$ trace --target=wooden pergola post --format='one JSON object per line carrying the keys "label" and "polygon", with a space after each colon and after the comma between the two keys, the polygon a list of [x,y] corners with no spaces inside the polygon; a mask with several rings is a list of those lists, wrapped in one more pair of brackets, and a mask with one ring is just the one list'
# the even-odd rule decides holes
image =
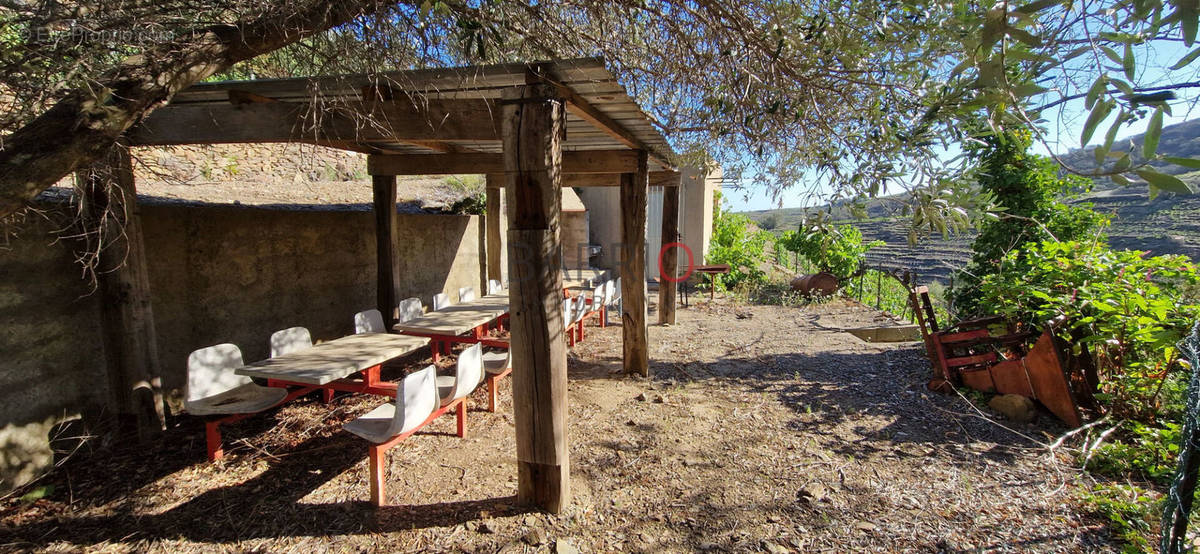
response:
{"label": "wooden pergola post", "polygon": [[678,222],[678,214],[680,186],[676,185],[664,187],[662,210],[662,223],[661,240],[664,250],[656,255],[661,256],[661,272],[659,284],[658,320],[660,324],[674,325],[676,321],[676,298],[677,284],[675,280],[677,272],[678,246],[666,246],[679,241]]}
{"label": "wooden pergola post", "polygon": [[377,263],[377,307],[383,316],[386,328],[390,329],[396,323],[398,266],[396,226],[397,218],[396,200],[397,194],[397,178],[393,175],[373,175],[372,179],[373,191],[373,209],[375,217],[375,228]]}
{"label": "wooden pergola post", "polygon": [[124,146],[112,148],[107,157],[82,175],[84,214],[89,236],[97,237],[95,241],[88,241],[92,248],[99,249],[95,270],[103,313],[103,329],[110,395],[116,418],[118,433],[146,439],[165,429],[164,407],[161,386],[157,334],[151,302],[147,263],[130,153]]}
{"label": "wooden pergola post", "polygon": [[622,239],[621,243],[622,259],[621,267],[622,299],[623,360],[625,371],[648,376],[649,372],[646,292],[646,247],[647,199],[649,182],[648,157],[646,150],[638,150],[637,173],[625,173],[621,175],[620,195]]}
{"label": "wooden pergola post", "polygon": [[485,191],[486,199],[485,209],[486,241],[486,278],[503,282],[501,263],[503,243],[501,237],[501,220],[504,216],[502,212],[501,197],[503,192],[504,178],[503,174],[487,174]]}
{"label": "wooden pergola post", "polygon": [[563,288],[560,268],[561,150],[565,127],[565,105],[551,85],[526,85],[504,90],[501,103],[502,130],[509,219],[509,250],[511,353],[513,366],[512,380],[518,463],[518,502],[558,513],[570,502],[569,455],[567,441],[567,365],[563,310]]}

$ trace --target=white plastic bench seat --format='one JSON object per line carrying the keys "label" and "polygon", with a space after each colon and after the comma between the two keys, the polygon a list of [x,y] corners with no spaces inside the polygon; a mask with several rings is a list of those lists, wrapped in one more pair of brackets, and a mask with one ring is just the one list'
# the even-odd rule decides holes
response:
{"label": "white plastic bench seat", "polygon": [[511,360],[508,352],[489,352],[483,354],[483,358],[484,370],[487,374],[492,375],[502,373],[511,368]]}
{"label": "white plastic bench seat", "polygon": [[186,402],[186,411],[194,416],[257,413],[283,401],[287,394],[287,390],[283,388],[263,387],[250,383],[206,398]]}
{"label": "white plastic bench seat", "polygon": [[376,506],[383,506],[386,502],[385,483],[386,451],[448,410],[456,408],[458,436],[464,437],[466,425],[466,398],[483,380],[481,346],[477,344],[460,352],[454,377],[437,377],[435,366],[431,365],[404,378],[397,388],[396,403],[388,403],[345,425],[346,430],[373,443],[369,448],[369,464],[371,501]]}
{"label": "white plastic bench seat", "polygon": [[[387,403],[344,425],[344,429],[351,433],[374,443],[383,443],[395,437],[415,430],[425,423],[438,405],[434,380],[436,376],[436,368],[431,365],[405,377],[397,388],[397,401]],[[397,413],[397,404],[402,405],[402,411]]]}
{"label": "white plastic bench seat", "polygon": [[284,402],[291,396],[301,394],[307,391],[291,392],[283,388],[265,387],[253,383],[250,377],[234,374],[235,370],[243,366],[243,360],[240,349],[235,344],[225,343],[196,350],[189,355],[187,363],[187,380],[185,388],[185,410],[192,415],[210,417],[205,423],[207,454],[209,461],[223,457],[219,424],[236,421]]}

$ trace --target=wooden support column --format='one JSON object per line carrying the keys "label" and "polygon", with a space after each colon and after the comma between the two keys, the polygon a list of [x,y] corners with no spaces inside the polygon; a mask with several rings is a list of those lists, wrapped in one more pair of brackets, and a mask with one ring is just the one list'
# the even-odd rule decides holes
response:
{"label": "wooden support column", "polygon": [[501,237],[501,220],[504,216],[502,208],[501,195],[503,194],[504,178],[503,174],[487,174],[486,179],[486,214],[485,218],[486,230],[486,272],[488,280],[495,280],[503,282],[502,271],[502,251],[503,245]]}
{"label": "wooden support column", "polygon": [[659,284],[658,323],[672,325],[676,323],[676,298],[677,284],[674,280],[677,275],[677,262],[679,249],[676,245],[669,248],[665,246],[679,241],[678,222],[678,214],[680,186],[664,186],[661,240],[664,250],[655,254],[661,258],[661,272]]}
{"label": "wooden support column", "polygon": [[621,246],[622,254],[621,272],[622,290],[623,361],[626,372],[649,376],[647,313],[646,298],[647,294],[646,277],[646,241],[648,178],[648,157],[646,151],[639,151],[636,173],[622,174],[620,195],[622,242]]}
{"label": "wooden support column", "polygon": [[563,310],[560,231],[562,142],[565,128],[565,105],[549,85],[527,85],[505,90],[502,97],[502,128],[509,225],[508,238],[509,258],[512,377],[518,465],[518,502],[559,514],[570,501],[569,456],[567,437],[567,366]]}
{"label": "wooden support column", "polygon": [[397,288],[398,265],[396,228],[397,216],[396,200],[397,194],[397,180],[395,176],[374,175],[372,179],[373,183],[373,210],[375,217],[375,228],[377,263],[377,307],[383,316],[386,328],[390,329],[396,323],[397,317],[396,310],[398,305]]}
{"label": "wooden support column", "polygon": [[98,254],[95,272],[103,313],[103,329],[109,388],[119,434],[146,439],[165,429],[164,406],[162,397],[156,328],[151,303],[149,280],[142,229],[130,154],[124,146],[117,146],[101,161],[81,175],[84,192],[84,210],[90,255]]}

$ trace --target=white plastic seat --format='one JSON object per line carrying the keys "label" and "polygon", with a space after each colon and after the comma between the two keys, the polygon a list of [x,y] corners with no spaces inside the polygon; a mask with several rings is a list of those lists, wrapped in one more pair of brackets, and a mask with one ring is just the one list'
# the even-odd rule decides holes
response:
{"label": "white plastic seat", "polygon": [[421,317],[424,313],[424,306],[419,298],[413,297],[401,301],[397,309],[398,323],[403,323]]}
{"label": "white plastic seat", "polygon": [[305,327],[294,327],[277,331],[270,336],[270,356],[273,358],[312,347],[313,345],[310,332]]}
{"label": "white plastic seat", "polygon": [[240,350],[236,345],[225,343],[197,350],[189,355],[187,368],[188,377],[185,389],[185,409],[192,415],[221,415],[254,413],[267,409],[284,400],[287,395],[287,389],[255,385],[249,377],[236,375],[234,370],[244,365]]}
{"label": "white plastic seat", "polygon": [[455,376],[440,376],[436,379],[442,407],[465,397],[475,390],[483,380],[484,376],[482,357],[482,348],[481,344],[475,344],[459,353],[456,365]]}
{"label": "white plastic seat", "polygon": [[476,293],[474,287],[467,286],[469,287],[463,287],[459,289],[459,302],[462,303],[473,302],[476,298]]}
{"label": "white plastic seat", "polygon": [[499,352],[487,352],[482,355],[482,359],[484,371],[487,375],[494,375],[503,373],[511,368],[511,353],[507,351]]}
{"label": "white plastic seat", "polygon": [[488,293],[489,295],[502,293],[503,286],[499,280],[492,279],[488,281]]}
{"label": "white plastic seat", "polygon": [[372,333],[383,333],[387,332],[381,312],[377,309],[369,309],[357,313],[354,317],[355,334]]}
{"label": "white plastic seat", "polygon": [[433,296],[433,300],[432,307],[433,311],[438,311],[450,306],[451,304],[449,297],[446,293],[438,293]]}
{"label": "white plastic seat", "polygon": [[396,436],[404,434],[416,429],[425,422],[438,406],[435,366],[431,365],[406,376],[398,385],[395,402],[389,402],[344,425],[346,431],[377,444],[386,442]]}

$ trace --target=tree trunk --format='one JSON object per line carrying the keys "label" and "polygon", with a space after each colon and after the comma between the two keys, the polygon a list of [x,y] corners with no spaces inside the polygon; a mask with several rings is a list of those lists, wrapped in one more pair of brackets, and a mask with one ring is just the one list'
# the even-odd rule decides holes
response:
{"label": "tree trunk", "polygon": [[176,93],[239,62],[273,50],[378,10],[380,6],[394,3],[381,0],[303,0],[294,2],[280,2],[280,8],[242,25],[215,25],[184,34],[183,38],[151,47],[141,54],[127,58],[94,86],[73,91],[48,110],[6,138],[0,151],[0,218],[17,211],[38,194],[64,177],[96,161],[113,147],[120,136],[153,109],[169,102]]}

